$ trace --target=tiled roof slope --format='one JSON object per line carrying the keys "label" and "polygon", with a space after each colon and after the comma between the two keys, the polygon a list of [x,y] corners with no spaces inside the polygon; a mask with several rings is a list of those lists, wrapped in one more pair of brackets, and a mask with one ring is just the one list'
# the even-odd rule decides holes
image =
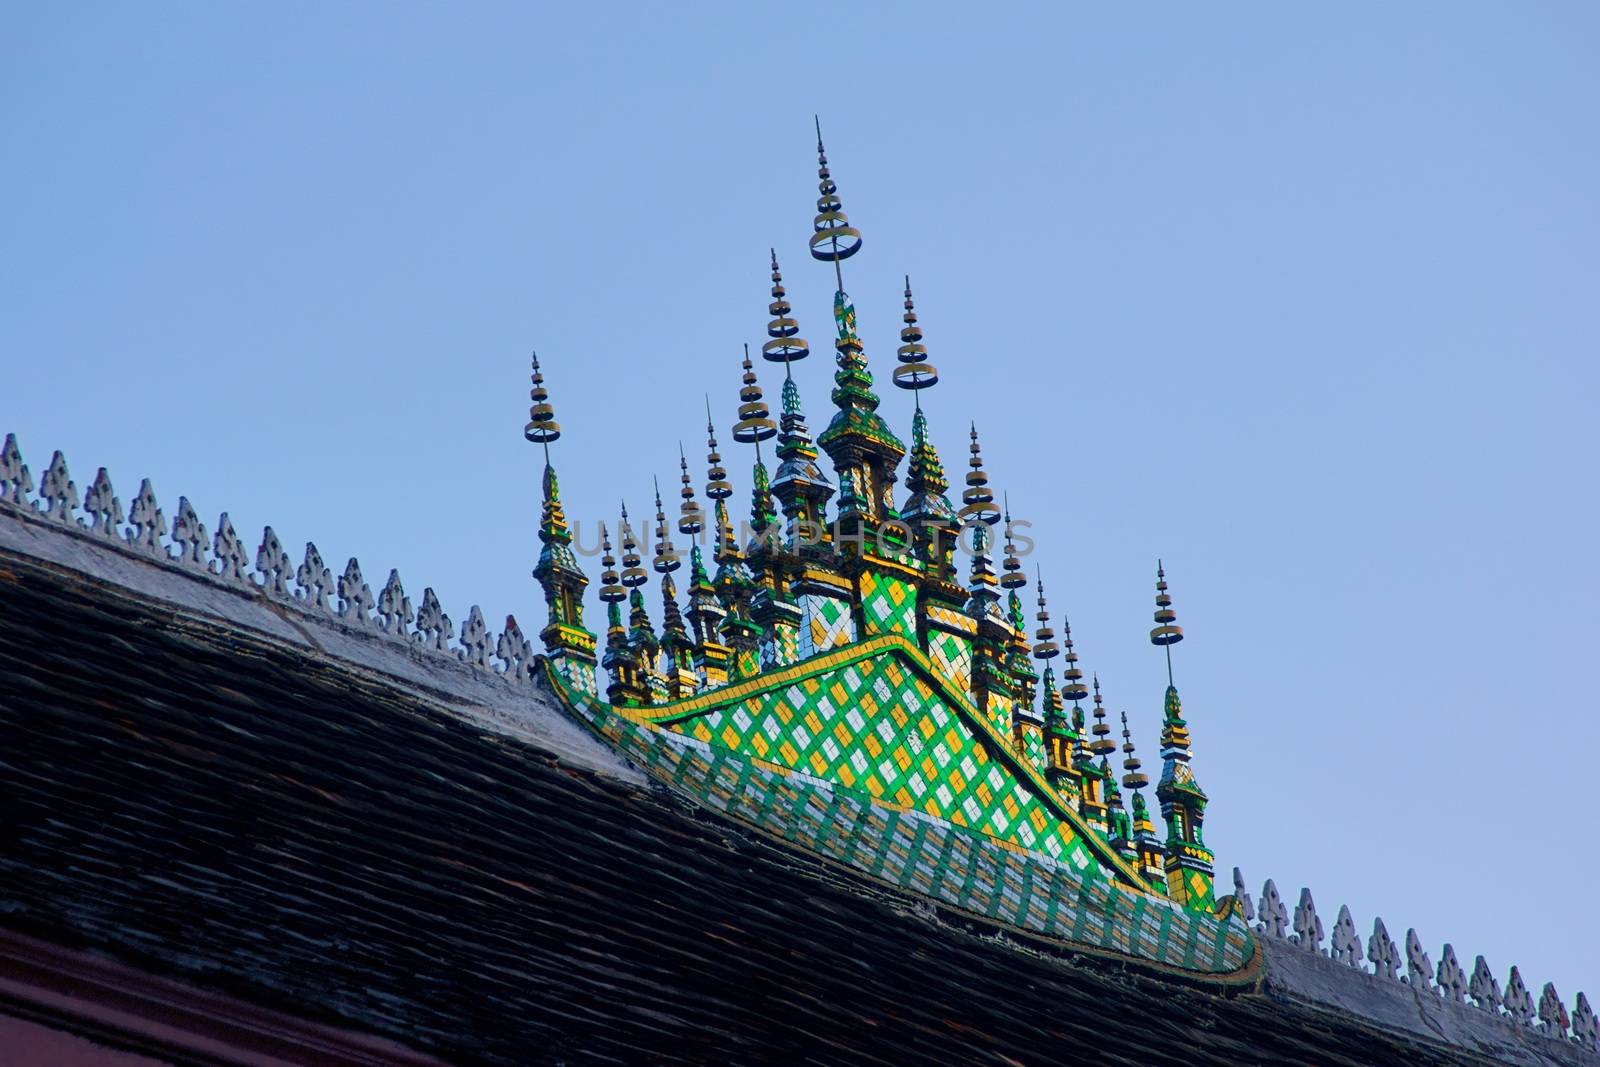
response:
{"label": "tiled roof slope", "polygon": [[1092,1049],[1098,1063],[1499,1063],[1255,989],[1226,994],[1171,976],[1063,955],[1056,943],[1026,940],[835,867],[655,786],[557,716],[548,694],[455,675],[418,657],[368,655],[242,594],[237,605],[164,595],[142,561],[106,580],[117,561],[74,545],[78,535],[0,514],[0,920],[15,931],[113,954],[147,969],[304,1017],[371,1032],[458,1062],[646,1061],[661,1062],[1060,1062]]}

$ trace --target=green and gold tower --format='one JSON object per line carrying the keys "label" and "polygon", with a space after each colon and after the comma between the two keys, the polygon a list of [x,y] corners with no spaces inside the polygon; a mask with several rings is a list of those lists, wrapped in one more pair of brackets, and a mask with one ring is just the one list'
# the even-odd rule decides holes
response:
{"label": "green and gold tower", "polygon": [[548,622],[540,634],[551,663],[573,686],[590,695],[596,692],[595,663],[596,637],[583,626],[583,594],[588,582],[572,550],[572,535],[565,518],[556,472],[550,461],[549,445],[560,438],[561,428],[555,417],[536,353],[532,358],[529,420],[524,431],[526,441],[540,444],[543,450],[542,511],[539,534],[542,549],[532,574],[543,590],[548,610]]}
{"label": "green and gold tower", "polygon": [[1177,624],[1162,565],[1158,562],[1155,626],[1150,632],[1150,642],[1164,649],[1169,683],[1165,692],[1161,750],[1163,771],[1155,791],[1167,829],[1165,865],[1168,893],[1173,899],[1195,908],[1209,909],[1214,906],[1214,854],[1204,845],[1202,826],[1207,799],[1190,766],[1191,756],[1188,725],[1183,717],[1181,701],[1173,681],[1171,647],[1183,639],[1183,631]]}

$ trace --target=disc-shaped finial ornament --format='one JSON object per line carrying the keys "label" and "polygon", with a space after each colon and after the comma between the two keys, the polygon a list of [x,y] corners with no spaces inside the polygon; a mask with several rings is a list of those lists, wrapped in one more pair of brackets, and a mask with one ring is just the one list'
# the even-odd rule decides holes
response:
{"label": "disc-shaped finial ornament", "polygon": [[1035,642],[1033,648],[1033,657],[1042,661],[1051,659],[1059,654],[1059,647],[1054,639],[1054,631],[1049,624],[1050,617],[1046,604],[1046,598],[1041,578],[1037,583],[1037,600],[1038,610],[1035,616],[1039,626],[1035,632]]}
{"label": "disc-shaped finial ornament", "polygon": [[1153,645],[1166,646],[1178,643],[1183,639],[1183,629],[1176,625],[1176,614],[1172,607],[1172,598],[1168,593],[1163,568],[1158,560],[1158,573],[1156,607],[1153,617],[1157,625],[1150,631],[1150,639]]}
{"label": "disc-shaped finial ornament", "polygon": [[655,531],[656,541],[652,563],[653,569],[658,573],[665,574],[677,570],[681,564],[676,550],[670,539],[670,532],[658,488],[655,497],[656,510],[655,514],[656,524]]}
{"label": "disc-shaped finial ornament", "polygon": [[616,570],[616,562],[608,530],[603,523],[599,526],[602,537],[602,571],[600,578],[599,598],[606,603],[619,603],[626,598],[626,591],[620,582],[620,576]]}
{"label": "disc-shaped finial ornament", "polygon": [[1013,538],[1013,530],[1008,508],[1005,514],[1005,534],[1004,557],[1002,564],[1002,574],[999,584],[1009,590],[1023,588],[1027,585],[1025,572]]}
{"label": "disc-shaped finial ornament", "polygon": [[1115,751],[1117,744],[1110,738],[1111,728],[1107,722],[1097,677],[1094,681],[1094,706],[1093,713],[1095,722],[1090,731],[1096,736],[1089,745],[1090,751],[1096,755],[1105,756]]}
{"label": "disc-shaped finial ornament", "polygon": [[966,522],[976,519],[992,526],[1000,520],[1000,510],[994,503],[994,495],[988,488],[988,479],[984,469],[977,432],[974,425],[971,432],[969,471],[966,477],[967,488],[962,493],[963,506],[957,516]]}
{"label": "disc-shaped finial ornament", "polygon": [[622,551],[622,563],[621,584],[627,588],[635,588],[645,584],[648,576],[642,566],[642,561],[628,516],[625,503],[622,507],[619,529]]}
{"label": "disc-shaped finial ornament", "polygon": [[771,253],[772,300],[769,306],[769,313],[773,316],[767,327],[768,341],[764,343],[761,350],[763,358],[772,362],[790,363],[806,358],[810,352],[808,342],[800,336],[798,323],[792,316],[792,305],[788,302],[774,249]]}
{"label": "disc-shaped finial ornament", "polygon": [[897,387],[913,391],[925,389],[937,384],[939,379],[936,367],[927,361],[926,347],[922,344],[923,337],[915,310],[908,276],[905,281],[903,327],[901,334],[902,345],[897,349],[898,365],[894,368],[893,381]]}
{"label": "disc-shaped finial ornament", "polygon": [[1076,702],[1088,697],[1088,691],[1083,682],[1083,673],[1078,666],[1079,658],[1075,651],[1069,621],[1064,619],[1063,629],[1065,650],[1064,655],[1063,686],[1061,692],[1064,699]]}
{"label": "disc-shaped finial ornament", "polygon": [[1128,723],[1127,714],[1124,710],[1121,714],[1123,743],[1122,748],[1126,758],[1122,761],[1125,773],[1122,779],[1123,786],[1131,790],[1140,789],[1148,784],[1148,778],[1141,770],[1141,761],[1137,758]]}
{"label": "disc-shaped finial ornament", "polygon": [[733,496],[733,487],[727,480],[727,471],[723,467],[714,430],[714,425],[711,420],[708,401],[708,420],[707,424],[708,444],[707,462],[708,466],[706,494],[711,500],[724,500]]}
{"label": "disc-shaped finial ornament", "polygon": [[704,514],[696,500],[686,460],[680,443],[680,474],[681,484],[680,495],[682,499],[678,524],[679,532],[693,537],[704,530]]}
{"label": "disc-shaped finial ornament", "polygon": [[560,438],[560,425],[556,422],[536,353],[532,357],[529,421],[525,427],[525,438],[532,443],[548,444]]}
{"label": "disc-shaped finial ornament", "polygon": [[743,375],[738,412],[739,418],[733,429],[733,440],[742,443],[753,443],[771,438],[777,434],[777,425],[770,417],[769,409],[765,402],[746,346],[745,355],[742,363]]}
{"label": "disc-shaped finial ornament", "polygon": [[836,184],[832,181],[819,129],[817,146],[818,152],[819,196],[813,226],[814,231],[809,240],[810,253],[816,260],[837,262],[848,258],[860,250],[862,240],[859,231],[850,225],[847,217],[843,211]]}

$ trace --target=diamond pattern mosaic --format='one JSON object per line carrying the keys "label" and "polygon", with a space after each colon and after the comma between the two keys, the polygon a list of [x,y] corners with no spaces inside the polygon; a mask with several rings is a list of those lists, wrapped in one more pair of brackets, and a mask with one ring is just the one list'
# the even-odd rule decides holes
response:
{"label": "diamond pattern mosaic", "polygon": [[970,641],[958,635],[934,631],[929,634],[929,655],[937,671],[948,680],[952,687],[964,692],[971,690],[972,654]]}
{"label": "diamond pattern mosaic", "polygon": [[545,676],[565,706],[652,777],[714,809],[873,878],[966,913],[1065,942],[1091,952],[1134,958],[1159,969],[1180,972],[1217,985],[1242,986],[1258,980],[1263,958],[1247,925],[1234,913],[1225,918],[1187,910],[1164,899],[1123,889],[1089,869],[1014,848],[914,810],[899,810],[837,786],[678,733],[639,722],[567,685],[564,674],[551,669]]}
{"label": "diamond pattern mosaic", "polygon": [[1092,865],[1092,857],[1072,826],[1064,822],[994,759],[991,742],[979,738],[922,678],[895,656],[881,655],[818,673],[671,725],[676,731],[859,790],[883,800],[1067,862],[1081,870]]}
{"label": "diamond pattern mosaic", "polygon": [[848,644],[855,640],[855,629],[849,603],[844,600],[812,594],[801,596],[802,624],[800,628],[799,657],[805,659],[821,652]]}
{"label": "diamond pattern mosaic", "polygon": [[867,571],[860,576],[862,610],[868,633],[899,633],[912,639],[916,634],[916,587],[898,578]]}

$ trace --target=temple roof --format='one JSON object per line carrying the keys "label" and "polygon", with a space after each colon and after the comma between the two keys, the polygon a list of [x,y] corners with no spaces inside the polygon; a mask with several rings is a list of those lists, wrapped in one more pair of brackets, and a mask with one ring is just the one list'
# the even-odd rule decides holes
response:
{"label": "temple roof", "polygon": [[1266,937],[1268,979],[1230,988],[1134,960],[1110,961],[867,876],[777,838],[649,777],[564,714],[537,668],[507,648],[504,673],[488,669],[474,640],[448,649],[245,584],[40,516],[0,505],[0,729],[6,823],[0,858],[0,927],[108,954],[146,971],[301,1017],[365,1031],[456,1062],[512,1063],[575,1059],[1058,1062],[1067,1048],[1092,1049],[1103,1063],[1580,1063],[1578,1047],[1484,1018],[1479,1029],[1500,1039],[1473,1052],[1475,1010],[1438,1000],[1424,1029],[1407,987],[1335,968],[1334,962]]}

